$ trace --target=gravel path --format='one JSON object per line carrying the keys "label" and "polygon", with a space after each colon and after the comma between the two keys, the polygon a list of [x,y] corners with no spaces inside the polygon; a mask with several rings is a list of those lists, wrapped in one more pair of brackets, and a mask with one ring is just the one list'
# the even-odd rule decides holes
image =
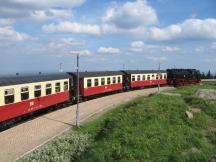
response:
{"label": "gravel path", "polygon": [[[0,162],[6,162],[13,161],[26,154],[41,146],[57,136],[70,129],[75,122],[76,116],[75,118],[76,105],[71,106],[39,117],[25,123],[19,125],[0,133]],[[133,99],[139,96],[146,96],[157,91],[157,88],[152,88],[150,89],[146,89],[133,91],[111,95],[88,101],[80,104],[80,114],[81,122],[91,117],[96,114],[101,113],[104,111],[122,103]],[[166,90],[171,89],[171,87],[162,87],[161,90]]]}

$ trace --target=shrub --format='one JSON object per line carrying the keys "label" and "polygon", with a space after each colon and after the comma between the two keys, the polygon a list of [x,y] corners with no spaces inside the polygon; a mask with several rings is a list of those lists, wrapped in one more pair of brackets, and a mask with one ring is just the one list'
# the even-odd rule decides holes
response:
{"label": "shrub", "polygon": [[58,138],[43,148],[35,151],[31,154],[20,160],[18,161],[23,162],[27,162],[32,161],[32,162],[36,161],[47,162],[52,162],[56,161],[61,162],[68,162],[76,159],[76,157],[81,155],[86,149],[90,144],[89,138],[90,140],[90,138],[88,134],[84,134],[78,133],[73,132],[68,135]]}

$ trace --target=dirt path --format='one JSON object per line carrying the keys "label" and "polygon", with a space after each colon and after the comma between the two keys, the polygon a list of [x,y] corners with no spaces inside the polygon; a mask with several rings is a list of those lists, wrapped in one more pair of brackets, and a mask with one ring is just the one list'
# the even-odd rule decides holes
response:
{"label": "dirt path", "polygon": [[[70,129],[75,122],[75,117],[76,105],[74,105],[69,107],[50,113],[34,119],[25,123],[19,125],[0,133],[0,162],[6,162],[13,161],[26,154],[41,146],[57,136]],[[80,104],[80,117],[82,121],[86,120],[94,115],[102,112],[113,107],[122,103],[133,99],[139,96],[146,96],[152,93],[157,92],[157,88],[152,88],[150,89],[138,90],[134,91],[116,94],[109,96],[103,97],[85,102]],[[171,87],[162,87],[161,90],[166,90],[171,89]]]}

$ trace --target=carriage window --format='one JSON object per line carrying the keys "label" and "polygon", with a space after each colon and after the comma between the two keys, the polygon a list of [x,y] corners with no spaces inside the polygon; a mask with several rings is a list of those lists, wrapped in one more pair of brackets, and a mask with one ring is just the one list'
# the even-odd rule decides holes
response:
{"label": "carriage window", "polygon": [[147,78],[147,80],[150,80],[150,75],[148,75]]}
{"label": "carriage window", "polygon": [[135,76],[132,76],[132,81],[135,81]]}
{"label": "carriage window", "polygon": [[91,87],[92,86],[91,79],[88,79],[87,82],[87,87]]}
{"label": "carriage window", "polygon": [[6,89],[5,92],[4,96],[5,102],[5,104],[9,104],[14,102],[14,89]]}
{"label": "carriage window", "polygon": [[67,91],[68,89],[68,81],[65,81],[64,84],[64,91]]}
{"label": "carriage window", "polygon": [[142,80],[145,80],[145,75],[143,75],[142,78]]}
{"label": "carriage window", "polygon": [[113,77],[113,84],[116,83],[116,77]]}
{"label": "carriage window", "polygon": [[36,85],[34,88],[34,96],[36,97],[40,97],[41,95],[41,85]]}
{"label": "carriage window", "polygon": [[167,74],[164,74],[164,78],[165,80],[167,76],[165,75]]}
{"label": "carriage window", "polygon": [[158,75],[156,75],[156,80],[158,80]]}
{"label": "carriage window", "polygon": [[111,82],[110,78],[107,78],[107,84],[110,84]]}
{"label": "carriage window", "polygon": [[105,78],[101,78],[101,85],[105,85]]}
{"label": "carriage window", "polygon": [[21,100],[25,100],[29,99],[29,88],[27,87],[22,87],[21,90]]}
{"label": "carriage window", "polygon": [[94,85],[97,86],[99,85],[98,79],[94,79]]}
{"label": "carriage window", "polygon": [[57,82],[55,85],[55,92],[60,92],[61,91],[60,82]]}
{"label": "carriage window", "polygon": [[140,81],[140,75],[137,76],[137,81]]}
{"label": "carriage window", "polygon": [[160,79],[162,79],[162,74],[160,74]]}
{"label": "carriage window", "polygon": [[121,83],[121,77],[118,77],[118,83]]}
{"label": "carriage window", "polygon": [[46,95],[50,95],[52,92],[52,88],[51,84],[46,84]]}

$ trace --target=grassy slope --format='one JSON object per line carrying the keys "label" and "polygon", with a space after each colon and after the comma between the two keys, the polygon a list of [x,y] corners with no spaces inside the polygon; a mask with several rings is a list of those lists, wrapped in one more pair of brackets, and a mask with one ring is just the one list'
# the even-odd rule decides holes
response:
{"label": "grassy slope", "polygon": [[[76,131],[75,138],[72,132],[58,139],[44,148],[35,152],[21,161],[28,161],[32,160],[43,161],[93,161],[153,161],[151,162],[160,161],[209,161],[216,152],[216,133],[208,130],[208,126],[211,121],[215,119],[216,107],[205,100],[198,99],[190,96],[199,86],[193,86],[178,89],[174,91],[183,94],[183,97],[178,97],[161,95],[157,95],[149,97],[142,97],[126,104],[120,106],[116,109],[109,112],[96,120],[86,124]],[[202,109],[201,113],[194,114],[194,118],[190,120],[185,117],[185,111],[194,106]],[[203,85],[202,88],[216,88],[216,85]]]}
{"label": "grassy slope", "polygon": [[201,85],[196,84],[198,85],[194,85],[182,87],[177,88],[173,90],[171,90],[171,92],[183,94],[181,95],[190,95],[194,94],[197,89],[216,89],[216,84],[212,83],[213,84],[209,83],[205,83]]}
{"label": "grassy slope", "polygon": [[184,114],[189,108],[181,97],[158,95],[150,98],[139,98],[127,105],[123,106],[119,109],[114,110],[111,114],[102,121],[96,121],[84,127],[81,131],[91,133],[94,138],[94,142],[85,154],[76,161],[199,161],[209,161],[214,153],[214,147],[207,143],[202,132],[203,129],[207,128],[209,117],[203,113],[196,114],[192,120],[187,119]]}
{"label": "grassy slope", "polygon": [[197,98],[194,94],[195,93],[197,89],[216,89],[216,84],[212,83],[206,84],[208,83],[201,85],[194,85],[190,86],[182,87],[172,90],[171,91],[171,92],[183,94],[182,95],[186,103],[192,107],[199,108],[214,119],[216,119],[216,107],[215,102],[210,102],[204,99]]}

